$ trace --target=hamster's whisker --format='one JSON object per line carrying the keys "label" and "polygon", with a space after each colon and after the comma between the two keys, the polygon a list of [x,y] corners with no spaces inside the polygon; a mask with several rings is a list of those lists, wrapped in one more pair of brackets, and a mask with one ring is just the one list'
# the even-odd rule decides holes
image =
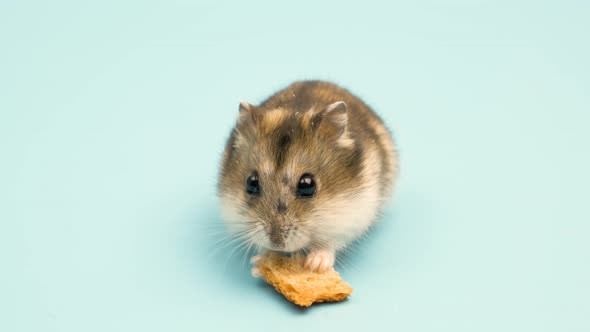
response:
{"label": "hamster's whisker", "polygon": [[254,240],[258,238],[263,231],[263,227],[255,227],[253,228],[248,228],[237,232],[233,234],[226,238],[228,242],[224,244],[222,248],[229,246],[233,246],[233,248],[231,249],[229,257],[226,259],[225,266],[227,266],[227,264],[232,258],[235,253],[245,248],[247,249],[246,252],[242,253],[243,258],[247,253],[249,249],[255,242]]}
{"label": "hamster's whisker", "polygon": [[240,220],[238,221],[224,221],[219,225],[228,224],[235,224],[242,225],[255,224],[259,222],[256,220]]}
{"label": "hamster's whisker", "polygon": [[216,254],[220,251],[225,248],[236,240],[237,239],[232,236],[226,236],[216,241],[212,244],[210,246],[210,252],[209,256],[212,256]]}
{"label": "hamster's whisker", "polygon": [[343,269],[352,270],[358,271],[358,270],[351,260],[347,258],[346,254],[343,249],[343,252],[338,253],[335,258],[336,258],[336,264],[334,265],[338,265],[342,267]]}
{"label": "hamster's whisker", "polygon": [[[226,226],[222,224],[217,224],[219,225],[210,225],[207,227],[202,227],[204,228],[200,229],[208,235],[213,237],[226,236],[231,236],[231,232]],[[242,223],[235,223],[235,225],[244,226],[244,224]]]}
{"label": "hamster's whisker", "polygon": [[[216,247],[221,244],[224,244],[219,248],[223,248],[233,240],[235,240],[235,237],[230,235],[226,236],[225,236],[220,239],[216,241],[210,246],[215,247]],[[226,242],[225,243],[225,244],[222,243]]]}
{"label": "hamster's whisker", "polygon": [[255,227],[257,228],[254,228],[253,232],[249,233],[248,239],[247,237],[244,242],[246,244],[245,249],[242,255],[243,259],[242,266],[245,266],[251,255],[251,251],[256,242],[255,241],[260,235],[263,231],[263,228],[259,227]]}
{"label": "hamster's whisker", "polygon": [[242,256],[241,262],[242,260],[242,267],[246,266],[246,262],[248,261],[249,257],[249,249],[252,245],[252,243],[251,238],[248,238],[235,247],[232,251],[232,253],[228,259],[228,261],[230,260],[234,253],[241,251],[242,251],[241,258]]}
{"label": "hamster's whisker", "polygon": [[203,227],[199,229],[199,230],[208,234],[215,235],[223,234],[227,234],[228,232],[226,228],[221,225],[217,225],[215,226]]}
{"label": "hamster's whisker", "polygon": [[247,242],[249,242],[248,246],[247,246],[245,251],[244,260],[242,264],[244,267],[249,260],[252,255],[252,250],[253,250],[255,245],[256,245],[252,238]]}
{"label": "hamster's whisker", "polygon": [[229,256],[228,256],[224,265],[224,270],[227,265],[228,262],[232,260],[233,255],[246,245],[248,244],[247,238],[241,238],[243,239],[239,239],[238,244],[233,247],[233,249],[231,249]]}
{"label": "hamster's whisker", "polygon": [[303,252],[304,255],[305,253],[306,257],[309,253],[310,252],[308,248],[305,247],[300,250]]}
{"label": "hamster's whisker", "polygon": [[251,225],[256,223],[258,221],[246,220],[223,220],[219,222],[198,225],[200,228],[205,229],[226,229],[224,225],[235,225],[246,226]]}
{"label": "hamster's whisker", "polygon": [[265,232],[263,231],[261,231],[256,237],[254,240],[256,247],[257,253],[261,253],[268,249],[262,244],[265,242]]}
{"label": "hamster's whisker", "polygon": [[230,261],[238,246],[234,247],[230,252],[230,254],[225,261],[224,266],[223,270],[224,269],[225,270],[227,269],[227,265]]}
{"label": "hamster's whisker", "polygon": [[235,244],[237,241],[238,243],[246,240],[252,237],[257,231],[258,230],[249,230],[247,231],[246,231],[237,235],[231,236],[231,240],[226,244],[225,243],[224,247],[231,244]]}
{"label": "hamster's whisker", "polygon": [[234,233],[224,237],[214,243],[212,246],[214,250],[220,250],[236,243],[236,242],[240,242],[252,236],[253,232],[253,230],[247,229],[249,230],[245,230]]}
{"label": "hamster's whisker", "polygon": [[247,240],[243,241],[238,247],[238,252],[242,251],[241,252],[240,256],[240,263],[241,267],[244,267],[246,264],[247,256],[247,250],[250,244],[250,242],[248,238]]}
{"label": "hamster's whisker", "polygon": [[207,231],[209,234],[214,235],[225,235],[229,232],[225,229],[221,228],[215,229],[211,228],[209,229],[205,229],[202,231]]}

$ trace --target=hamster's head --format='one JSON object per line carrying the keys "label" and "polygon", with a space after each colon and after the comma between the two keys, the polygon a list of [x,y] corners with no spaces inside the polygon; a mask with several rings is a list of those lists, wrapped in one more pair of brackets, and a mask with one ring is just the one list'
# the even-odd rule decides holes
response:
{"label": "hamster's head", "polygon": [[362,150],[348,130],[348,111],[345,102],[338,102],[299,112],[294,110],[281,108],[264,109],[242,102],[237,123],[227,143],[222,162],[218,187],[224,220],[229,231],[243,242],[255,247],[288,252],[334,244],[328,242],[346,234],[346,227],[333,218],[342,213],[335,209],[345,209],[349,200],[354,198],[355,193],[362,185],[359,175],[362,167]]}

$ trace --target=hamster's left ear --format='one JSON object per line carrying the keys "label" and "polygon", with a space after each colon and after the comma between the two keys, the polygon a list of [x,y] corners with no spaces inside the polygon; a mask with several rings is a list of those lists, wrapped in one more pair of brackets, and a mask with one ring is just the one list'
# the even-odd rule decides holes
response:
{"label": "hamster's left ear", "polygon": [[251,122],[256,121],[257,118],[259,113],[255,106],[252,105],[244,101],[242,101],[239,105],[239,110],[238,125],[242,125]]}
{"label": "hamster's left ear", "polygon": [[324,116],[324,118],[331,122],[334,126],[340,127],[340,129],[346,129],[348,121],[348,108],[347,104],[343,101],[339,101],[329,105],[326,109]]}
{"label": "hamster's left ear", "polygon": [[339,145],[344,146],[350,146],[352,142],[348,134],[348,105],[343,101],[338,101],[327,106],[321,113],[321,118],[319,132],[323,135],[336,140]]}
{"label": "hamster's left ear", "polygon": [[321,114],[321,122],[320,126],[321,130],[337,137],[339,137],[345,133],[347,128],[348,120],[348,108],[347,104],[343,101],[338,101],[327,106]]}

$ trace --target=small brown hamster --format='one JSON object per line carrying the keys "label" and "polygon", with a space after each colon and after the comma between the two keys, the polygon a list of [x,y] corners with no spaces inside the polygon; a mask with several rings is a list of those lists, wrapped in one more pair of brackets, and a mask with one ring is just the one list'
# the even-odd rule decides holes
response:
{"label": "small brown hamster", "polygon": [[224,221],[230,233],[251,248],[285,252],[300,252],[306,254],[305,264],[310,270],[321,271],[333,266],[336,253],[364,234],[374,222],[380,210],[390,195],[398,172],[397,150],[391,135],[381,119],[361,100],[346,90],[332,83],[321,81],[299,81],[274,94],[257,106],[244,102],[240,102],[237,123],[226,144],[219,175],[218,190]]}

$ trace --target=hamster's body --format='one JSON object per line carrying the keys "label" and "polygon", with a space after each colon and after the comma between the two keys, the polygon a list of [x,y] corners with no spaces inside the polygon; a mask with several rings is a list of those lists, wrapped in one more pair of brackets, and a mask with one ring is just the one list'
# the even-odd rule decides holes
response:
{"label": "hamster's body", "polygon": [[394,141],[380,118],[364,103],[346,90],[331,83],[318,81],[299,81],[278,92],[256,107],[242,102],[238,122],[228,141],[223,155],[218,189],[226,224],[233,234],[256,248],[289,252],[300,251],[307,253],[306,264],[311,269],[320,270],[333,265],[336,252],[364,234],[375,221],[380,210],[390,195],[397,174],[398,164]]}

